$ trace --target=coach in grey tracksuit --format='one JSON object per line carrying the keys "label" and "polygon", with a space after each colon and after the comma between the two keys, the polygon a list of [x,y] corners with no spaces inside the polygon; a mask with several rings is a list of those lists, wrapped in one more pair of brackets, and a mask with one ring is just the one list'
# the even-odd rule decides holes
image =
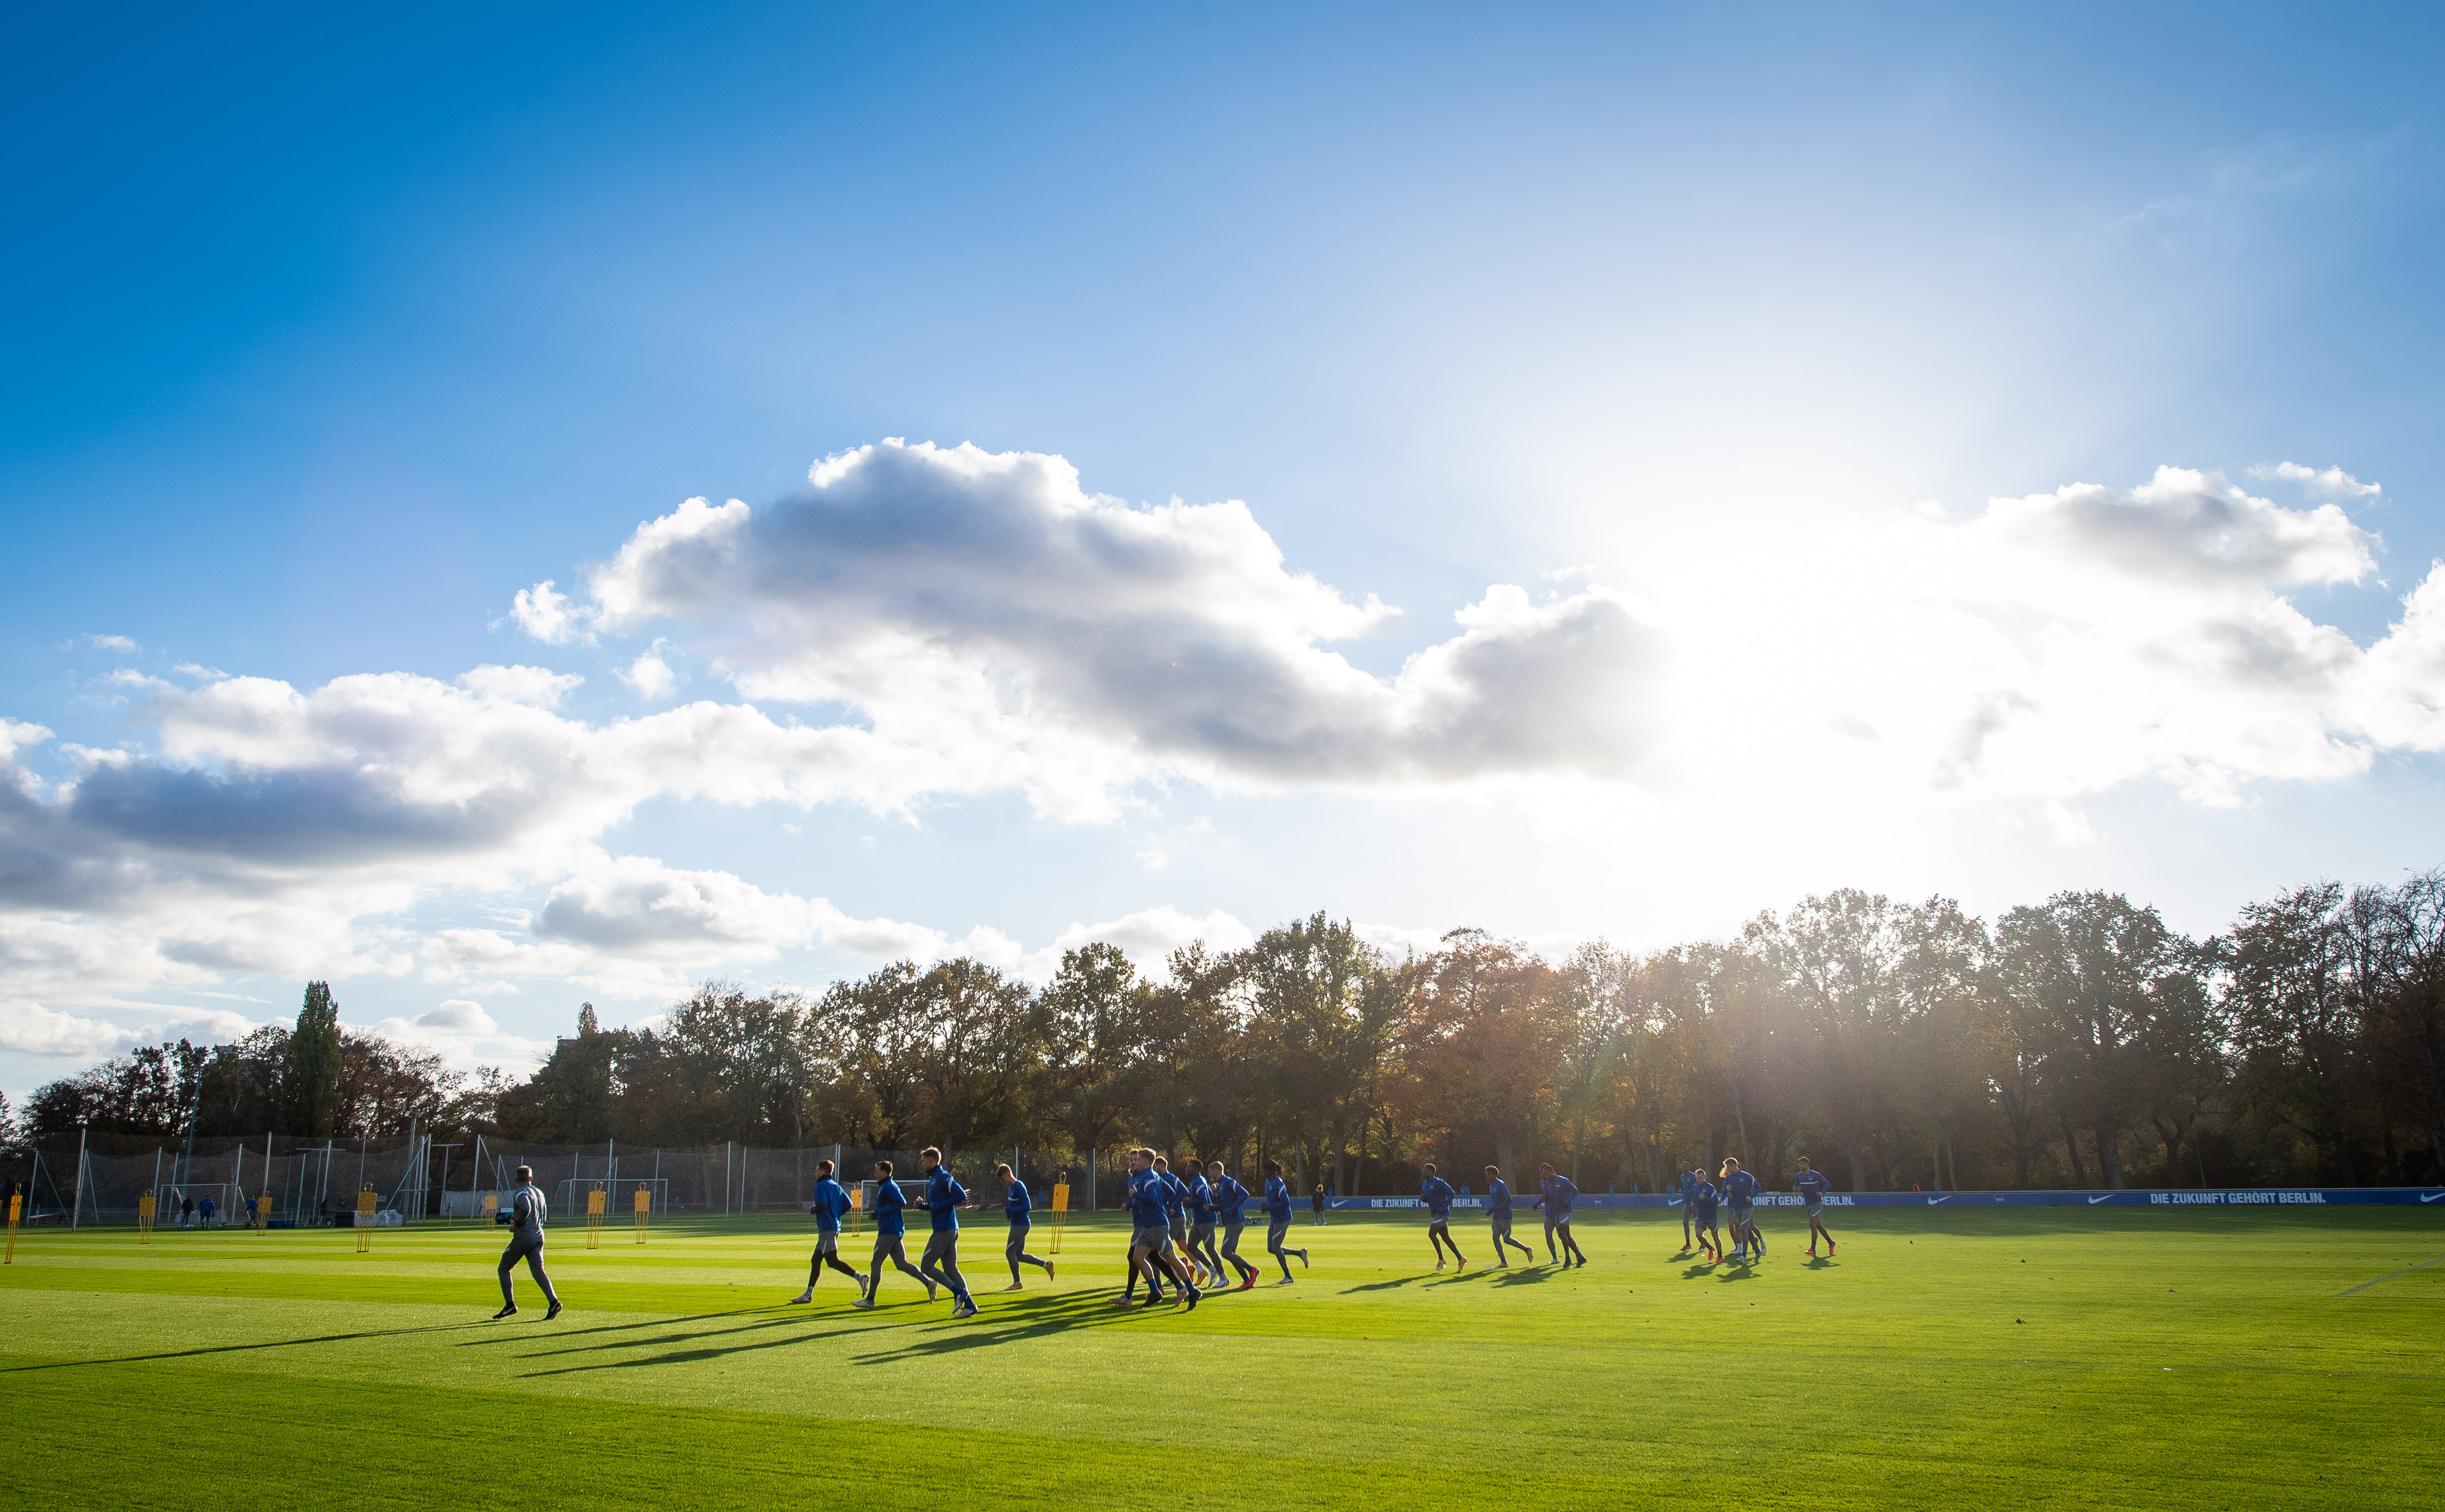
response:
{"label": "coach in grey tracksuit", "polygon": [[513,1294],[512,1273],[516,1261],[523,1256],[532,1279],[549,1304],[546,1321],[557,1316],[563,1307],[545,1270],[543,1256],[548,1207],[544,1194],[532,1185],[531,1167],[519,1167],[516,1172],[520,1185],[513,1196],[509,1219],[513,1231],[501,1258],[497,1271],[505,1306],[494,1317],[509,1317],[518,1312]]}

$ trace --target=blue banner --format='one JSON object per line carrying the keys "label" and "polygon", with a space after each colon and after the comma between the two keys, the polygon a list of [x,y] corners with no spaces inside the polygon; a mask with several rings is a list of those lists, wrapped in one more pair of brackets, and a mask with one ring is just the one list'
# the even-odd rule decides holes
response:
{"label": "blue banner", "polygon": [[[2445,1211],[2445,1187],[2294,1188],[2283,1187],[2166,1189],[1828,1193],[1823,1201],[1828,1207],[2117,1206],[2436,1204]],[[1623,1195],[1580,1193],[1574,1202],[1575,1208],[1676,1208],[1682,1201],[1677,1193]],[[1328,1200],[1333,1210],[1417,1209],[1424,1204],[1416,1197],[1341,1197]],[[1757,1206],[1802,1206],[1800,1196],[1784,1191],[1761,1194]],[[1453,1208],[1483,1208],[1484,1197],[1456,1197]],[[1524,1217],[1534,1216],[1526,1206],[1534,1194],[1515,1195],[1515,1209]]]}

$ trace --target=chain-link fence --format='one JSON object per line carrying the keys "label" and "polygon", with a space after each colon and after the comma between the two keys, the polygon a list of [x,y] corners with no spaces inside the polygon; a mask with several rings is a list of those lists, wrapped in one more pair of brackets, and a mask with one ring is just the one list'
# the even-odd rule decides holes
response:
{"label": "chain-link fence", "polygon": [[[872,1177],[877,1161],[890,1160],[899,1180],[922,1178],[919,1151],[868,1149],[831,1145],[774,1148],[729,1143],[687,1147],[566,1146],[476,1136],[423,1137],[383,1145],[270,1135],[159,1143],[148,1150],[129,1136],[43,1143],[0,1156],[0,1176],[28,1194],[28,1222],[84,1224],[133,1224],[142,1193],[154,1192],[160,1224],[202,1221],[201,1203],[212,1201],[214,1223],[244,1224],[253,1200],[276,1227],[354,1223],[361,1192],[372,1191],[376,1209],[406,1220],[479,1215],[487,1193],[505,1203],[522,1164],[560,1212],[584,1213],[584,1194],[599,1185],[611,1194],[610,1211],[630,1212],[633,1191],[647,1191],[654,1213],[730,1213],[804,1210],[821,1160],[833,1159],[845,1185]],[[948,1165],[980,1204],[998,1206],[1004,1196],[994,1176],[998,1164],[1012,1164],[1038,1206],[1049,1205],[1054,1185],[1068,1182],[1074,1209],[1092,1207],[1086,1163],[1052,1159],[1046,1152],[1005,1146],[946,1151]]]}

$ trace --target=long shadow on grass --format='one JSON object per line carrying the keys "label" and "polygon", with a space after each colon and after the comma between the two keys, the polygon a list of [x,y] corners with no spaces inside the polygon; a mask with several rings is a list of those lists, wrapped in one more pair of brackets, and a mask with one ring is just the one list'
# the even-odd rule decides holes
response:
{"label": "long shadow on grass", "polygon": [[483,1322],[463,1323],[383,1330],[373,1330],[251,1343],[207,1346],[130,1356],[103,1356],[85,1360],[53,1361],[42,1364],[9,1367],[0,1374],[95,1365],[158,1362],[218,1354],[360,1340],[442,1333],[486,1326]]}
{"label": "long shadow on grass", "polygon": [[1381,1282],[1366,1283],[1344,1288],[1344,1293],[1358,1293],[1395,1289],[1412,1284],[1426,1279],[1418,1276],[1406,1276]]}
{"label": "long shadow on grass", "polygon": [[[722,1330],[708,1330],[665,1339],[607,1341],[551,1353],[561,1354],[651,1348],[666,1342],[724,1338],[789,1328],[785,1335],[657,1353],[640,1357],[574,1364],[526,1373],[540,1376],[698,1363],[729,1355],[875,1333],[881,1328],[924,1327],[934,1316],[900,1319],[862,1313],[855,1321],[793,1313]],[[934,1323],[941,1336],[901,1348],[852,1357],[852,1363],[872,1364],[1023,1338],[1033,1335],[1126,1321],[1129,1314],[1111,1309],[1109,1298],[1099,1294],[1090,1297],[1030,1298],[996,1312],[998,1318],[1015,1312],[1022,1315],[1016,1321],[987,1325]],[[838,1326],[811,1329],[801,1327],[801,1319],[833,1321]]]}

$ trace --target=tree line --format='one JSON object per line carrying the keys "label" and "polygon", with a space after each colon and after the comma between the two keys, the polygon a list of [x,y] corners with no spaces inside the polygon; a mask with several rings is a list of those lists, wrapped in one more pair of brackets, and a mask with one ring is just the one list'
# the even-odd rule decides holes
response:
{"label": "tree line", "polygon": [[1772,1173],[1805,1154],[1848,1189],[2433,1183],[2445,1169],[2445,870],[2382,887],[2317,883],[2245,907],[2228,932],[2193,940],[2118,892],[2065,892],[1985,923],[1945,898],[1913,905],[1846,889],[1757,917],[1730,938],[1635,954],[1595,942],[1554,961],[1476,928],[1396,958],[1323,913],[1278,926],[1237,951],[1188,945],[1150,977],[1106,943],[1077,948],[1040,987],[971,959],[896,963],[813,995],[708,983],[644,1027],[603,1029],[590,1006],[532,1076],[457,1075],[429,1054],[340,1029],[327,986],[313,983],[294,1029],[266,1028],[233,1045],[147,1047],[37,1091],[23,1114],[28,1132],[359,1134],[379,1140],[420,1128],[563,1144],[1031,1148],[1076,1163],[1136,1142],[1248,1161],[1273,1157],[1340,1192],[1406,1190],[1428,1158],[1463,1171],[1551,1161],[1587,1187],[1652,1190],[1727,1153]]}

